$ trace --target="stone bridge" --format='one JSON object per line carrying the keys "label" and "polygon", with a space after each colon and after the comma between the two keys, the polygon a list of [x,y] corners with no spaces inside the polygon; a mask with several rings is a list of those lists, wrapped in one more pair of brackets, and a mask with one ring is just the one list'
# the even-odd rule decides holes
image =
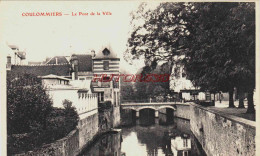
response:
{"label": "stone bridge", "polygon": [[122,109],[130,109],[136,111],[136,117],[139,117],[139,111],[143,109],[151,109],[155,110],[155,117],[159,117],[159,110],[165,108],[169,108],[175,110],[176,110],[176,105],[175,107],[176,103],[174,102],[159,102],[157,103],[122,103],[121,106]]}

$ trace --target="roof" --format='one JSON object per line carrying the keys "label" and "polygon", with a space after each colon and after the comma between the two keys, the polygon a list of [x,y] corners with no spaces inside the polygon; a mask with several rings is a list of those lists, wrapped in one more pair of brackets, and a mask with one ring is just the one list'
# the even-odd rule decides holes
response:
{"label": "roof", "polygon": [[26,74],[31,74],[37,76],[43,76],[52,74],[60,76],[69,76],[70,74],[70,65],[68,64],[62,64],[60,65],[12,65],[11,67],[11,71],[9,71],[13,74],[17,74],[18,75],[28,73]]}
{"label": "roof", "polygon": [[26,52],[22,51],[20,51],[16,53],[18,57],[22,58],[20,59],[25,59],[26,57]]}
{"label": "roof", "polygon": [[[46,62],[46,64],[61,64],[65,64],[69,63],[66,58],[65,56],[55,56],[53,57]],[[57,63],[56,63],[56,59],[57,59]]]}
{"label": "roof", "polygon": [[28,65],[41,65],[42,63],[43,62],[37,61],[28,61]]}
{"label": "roof", "polygon": [[75,54],[77,55],[73,55],[77,57],[78,61],[78,70],[79,72],[83,72],[92,71],[92,56],[88,54]]}
{"label": "roof", "polygon": [[95,59],[105,59],[103,58],[109,59],[114,58],[118,58],[116,53],[115,53],[111,47],[112,46],[105,46],[103,47],[99,50],[94,58]]}
{"label": "roof", "polygon": [[45,79],[57,79],[70,81],[71,80],[60,76],[59,76],[51,74],[50,75],[42,76],[40,76],[40,78]]}
{"label": "roof", "polygon": [[90,90],[91,80],[82,80],[84,81],[78,80],[72,80],[74,81],[70,81],[70,85],[73,87],[83,90]]}
{"label": "roof", "polygon": [[20,48],[16,45],[7,45],[12,49],[18,49]]}

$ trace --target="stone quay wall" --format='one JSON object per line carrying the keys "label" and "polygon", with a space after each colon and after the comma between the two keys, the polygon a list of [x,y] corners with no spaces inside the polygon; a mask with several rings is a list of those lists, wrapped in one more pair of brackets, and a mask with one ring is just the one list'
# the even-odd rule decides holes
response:
{"label": "stone quay wall", "polygon": [[[85,116],[81,118],[78,124],[78,128],[75,130],[71,131],[68,135],[61,139],[49,144],[44,145],[40,148],[36,149],[33,151],[26,152],[21,154],[16,154],[15,156],[39,155],[43,155],[64,156],[74,156],[80,153],[82,149],[91,143],[92,141],[99,133],[98,125],[99,125],[98,117],[98,113],[96,112],[97,113],[94,112],[93,114]],[[80,117],[83,116],[82,114]]]}
{"label": "stone quay wall", "polygon": [[92,115],[80,120],[78,125],[79,131],[79,149],[81,149],[88,145],[98,133],[99,131],[99,126],[98,128],[99,120],[98,113],[96,113]]}
{"label": "stone quay wall", "polygon": [[23,153],[19,154],[15,154],[15,156],[39,155],[43,155],[66,156],[74,156],[78,154],[87,146],[92,143],[93,140],[104,133],[111,131],[115,127],[119,126],[120,122],[120,108],[119,106],[105,111],[101,113],[96,110],[93,110],[79,115],[80,119],[78,124],[78,128],[70,132],[67,136],[52,143],[44,145],[41,147],[32,151],[30,151]]}
{"label": "stone quay wall", "polygon": [[120,124],[120,106],[116,106],[118,107],[114,107],[113,110],[113,128],[118,127]]}
{"label": "stone quay wall", "polygon": [[17,154],[14,155],[16,156],[24,156],[33,155],[31,156],[38,155],[44,155],[63,156],[73,156],[78,154],[79,144],[79,131],[77,130],[73,130],[65,137],[61,139],[56,141],[53,143],[44,145],[40,148],[36,149],[33,151],[29,151],[25,153]]}
{"label": "stone quay wall", "polygon": [[190,120],[190,104],[188,103],[182,103],[180,104],[175,104],[176,111],[175,109],[174,113],[174,117],[182,118],[185,119]]}
{"label": "stone quay wall", "polygon": [[99,134],[105,133],[109,131],[113,128],[115,128],[119,126],[120,124],[120,107],[118,106],[119,107],[115,107],[108,109],[104,109],[101,111],[99,111]]}
{"label": "stone quay wall", "polygon": [[202,147],[208,156],[250,156],[255,156],[255,146],[256,148],[255,139],[256,131],[255,122],[251,121],[241,118],[230,115],[224,114],[196,104],[190,104],[190,122],[191,130],[200,143]]}

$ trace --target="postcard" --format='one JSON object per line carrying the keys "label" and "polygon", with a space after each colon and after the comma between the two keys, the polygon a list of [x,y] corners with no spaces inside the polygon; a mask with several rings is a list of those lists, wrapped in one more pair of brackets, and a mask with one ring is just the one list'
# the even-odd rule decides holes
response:
{"label": "postcard", "polygon": [[259,1],[210,1],[206,2],[196,1],[123,1],[1,1],[0,5],[1,109],[1,155],[23,156],[27,155],[80,156],[257,156],[257,148],[256,119],[259,113],[259,60],[259,10]]}

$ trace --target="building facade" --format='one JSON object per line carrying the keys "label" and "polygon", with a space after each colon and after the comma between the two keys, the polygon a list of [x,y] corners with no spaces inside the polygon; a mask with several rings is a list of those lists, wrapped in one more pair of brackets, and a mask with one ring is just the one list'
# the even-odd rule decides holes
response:
{"label": "building facade", "polygon": [[[97,99],[97,103],[101,104],[107,101],[111,102],[113,107],[119,107],[115,109],[119,109],[120,101],[119,94],[120,86],[120,82],[114,78],[110,81],[102,81],[103,79],[105,80],[109,79],[111,75],[119,75],[119,64],[120,60],[113,51],[110,46],[103,47],[96,53],[93,49],[90,54],[74,54],[69,57],[65,56],[56,56],[51,58],[44,64],[25,65],[21,64],[17,64],[17,62],[12,62],[12,57],[7,55],[7,68],[8,72],[15,74],[20,75],[25,73],[30,74],[37,76],[41,78],[43,83],[46,88],[46,92],[48,92],[53,99],[54,107],[63,107],[62,102],[66,98],[69,100],[71,100],[79,112],[79,115],[83,110],[90,111],[86,108],[89,106],[83,106],[84,101],[93,101],[93,99]],[[12,45],[12,49],[18,51],[18,47]],[[98,105],[94,104],[93,108],[98,108]],[[98,81],[92,81],[96,79]]]}
{"label": "building facade", "polygon": [[208,94],[199,90],[199,88],[194,87],[191,81],[187,79],[183,66],[180,64],[175,64],[172,69],[172,74],[173,72],[170,82],[170,88],[178,97],[179,98],[185,101],[204,100],[209,100],[211,99],[210,94],[208,97]]}

